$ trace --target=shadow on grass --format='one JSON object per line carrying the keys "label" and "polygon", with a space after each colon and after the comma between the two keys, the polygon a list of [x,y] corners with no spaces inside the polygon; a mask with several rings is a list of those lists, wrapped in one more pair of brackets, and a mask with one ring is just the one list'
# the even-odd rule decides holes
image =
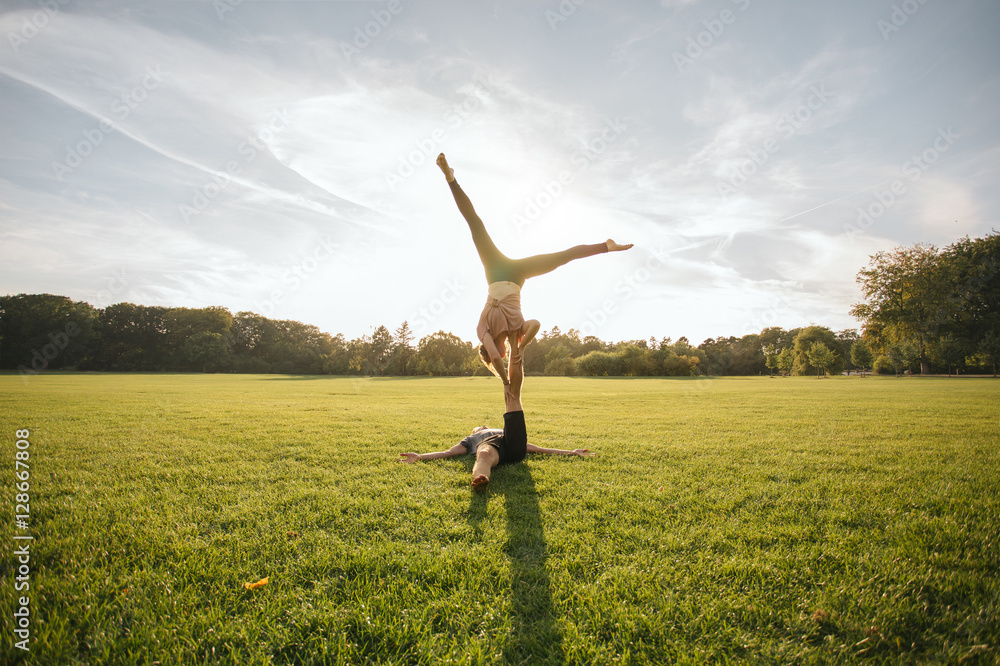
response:
{"label": "shadow on grass", "polygon": [[486,519],[488,502],[495,497],[503,498],[507,517],[507,540],[504,550],[510,561],[511,620],[512,630],[504,650],[504,663],[563,664],[562,636],[558,628],[553,605],[550,579],[546,570],[547,548],[535,484],[529,467],[523,463],[495,469],[489,492],[473,493],[468,513],[470,523],[478,536],[481,523]]}

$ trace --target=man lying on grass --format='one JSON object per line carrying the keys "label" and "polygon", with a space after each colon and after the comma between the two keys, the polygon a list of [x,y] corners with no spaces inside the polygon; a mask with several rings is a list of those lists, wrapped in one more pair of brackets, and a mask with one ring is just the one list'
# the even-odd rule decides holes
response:
{"label": "man lying on grass", "polygon": [[480,425],[459,443],[447,450],[423,454],[412,452],[399,453],[398,462],[414,463],[418,461],[451,457],[472,453],[477,457],[473,469],[472,487],[476,490],[485,490],[489,485],[492,469],[498,465],[516,463],[523,459],[528,452],[562,455],[593,456],[587,449],[566,450],[542,448],[528,443],[523,410],[520,400],[520,392],[523,379],[522,355],[511,350],[509,365],[509,384],[504,387],[506,409],[503,430],[490,429]]}

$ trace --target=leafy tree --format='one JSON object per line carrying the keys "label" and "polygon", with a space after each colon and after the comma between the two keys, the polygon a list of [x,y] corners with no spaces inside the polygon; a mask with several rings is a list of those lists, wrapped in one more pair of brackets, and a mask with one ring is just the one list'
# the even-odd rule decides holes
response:
{"label": "leafy tree", "polygon": [[854,343],[862,338],[857,331],[853,329],[845,329],[835,334],[837,345],[833,350],[843,361],[844,367],[849,370],[858,368],[853,363],[851,359],[851,349]]}
{"label": "leafy tree", "polygon": [[930,344],[930,355],[933,360],[945,366],[949,377],[951,374],[951,370],[953,366],[957,367],[963,360],[965,356],[963,345],[953,337],[951,333],[940,336]]}
{"label": "leafy tree", "polygon": [[228,369],[231,362],[229,345],[221,334],[209,331],[201,331],[191,336],[184,344],[181,351],[182,358],[193,367],[203,372],[213,372]]}
{"label": "leafy tree", "polygon": [[1000,362],[1000,335],[992,332],[987,332],[980,341],[977,347],[976,353],[972,356],[971,360],[977,364],[987,367],[992,367],[993,371],[993,376],[997,377],[997,367]]}
{"label": "leafy tree", "polygon": [[792,347],[789,347],[782,350],[777,359],[777,366],[780,372],[786,377],[790,375],[794,366],[795,360],[795,354]]}
{"label": "leafy tree", "polygon": [[[792,370],[794,374],[801,375],[812,374],[821,370],[810,362],[809,353],[815,343],[820,342],[832,352],[839,347],[836,337],[829,328],[818,326],[811,326],[801,329],[794,341],[794,362]],[[844,360],[834,352],[834,360],[825,368],[834,374],[840,374],[843,370]]]}
{"label": "leafy tree", "polygon": [[368,348],[369,358],[371,365],[379,376],[383,375],[393,344],[393,340],[392,335],[384,325],[380,325],[372,334]]}
{"label": "leafy tree", "polygon": [[809,364],[818,369],[818,375],[826,375],[826,369],[832,366],[836,360],[836,356],[833,351],[822,342],[816,341],[811,345],[806,353],[809,360]]}
{"label": "leafy tree", "polygon": [[91,361],[96,341],[95,334],[97,311],[87,303],[74,301],[66,297],[47,294],[0,296],[0,367],[7,369],[18,369],[22,372],[30,372],[87,366]]}
{"label": "leafy tree", "polygon": [[231,330],[234,319],[229,310],[219,305],[197,309],[180,307],[170,308],[163,313],[163,324],[166,331],[166,346],[168,355],[176,359],[180,358],[179,353],[188,339],[199,332],[212,332],[221,335],[229,345],[231,338]]}
{"label": "leafy tree", "polygon": [[894,342],[887,345],[884,356],[892,366],[897,377],[910,367],[917,358],[919,353],[916,344],[910,340],[905,339],[898,342]]}
{"label": "leafy tree", "polygon": [[96,328],[99,338],[99,349],[94,352],[98,366],[106,370],[146,371],[167,369],[171,362],[167,348],[167,331],[164,318],[167,308],[163,307],[136,305],[131,303],[117,303],[99,311]]}
{"label": "leafy tree", "polygon": [[463,341],[453,334],[441,331],[427,336],[419,340],[416,358],[417,367],[421,373],[438,376],[443,375],[464,375],[471,374],[475,365],[479,363],[475,349],[471,343]]}
{"label": "leafy tree", "polygon": [[865,368],[871,368],[873,363],[873,356],[867,342],[863,339],[859,339],[852,344],[850,350],[850,357],[853,365],[861,370],[863,375]]}
{"label": "leafy tree", "polygon": [[765,364],[769,371],[769,375],[773,375],[774,370],[778,368],[778,360],[781,350],[777,348],[772,344],[771,344],[764,348]]}
{"label": "leafy tree", "polygon": [[578,375],[591,376],[625,376],[625,371],[624,365],[621,361],[621,357],[616,354],[604,351],[591,351],[576,360],[576,371]]}
{"label": "leafy tree", "polygon": [[279,342],[279,331],[275,322],[259,314],[243,311],[234,316],[231,334],[235,368],[241,372],[266,373],[272,371]]}
{"label": "leafy tree", "polygon": [[545,358],[545,374],[551,376],[572,376],[575,372],[575,366],[568,347],[564,343],[560,343],[549,351]]}
{"label": "leafy tree", "polygon": [[407,321],[404,321],[396,331],[393,337],[390,353],[389,366],[391,373],[398,375],[405,375],[409,374],[410,366],[415,354],[415,350],[412,345],[413,335]]}
{"label": "leafy tree", "polygon": [[907,341],[915,344],[922,374],[929,372],[927,345],[938,333],[941,326],[949,320],[955,300],[951,295],[954,273],[951,265],[941,261],[938,250],[932,245],[918,244],[910,248],[898,248],[891,252],[880,252],[872,256],[868,267],[860,271],[857,278],[866,302],[853,305],[851,314],[864,323],[865,337],[873,342],[874,346],[888,355],[887,348],[892,345],[898,346]]}

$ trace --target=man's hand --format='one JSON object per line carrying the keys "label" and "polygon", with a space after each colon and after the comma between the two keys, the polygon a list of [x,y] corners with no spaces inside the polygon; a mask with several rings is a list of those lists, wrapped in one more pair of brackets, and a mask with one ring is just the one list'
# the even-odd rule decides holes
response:
{"label": "man's hand", "polygon": [[571,454],[582,457],[591,457],[596,455],[596,453],[590,452],[589,449],[574,449]]}
{"label": "man's hand", "polygon": [[399,462],[414,463],[420,460],[419,456],[420,454],[412,452],[406,452],[402,453],[398,453],[399,457],[397,460]]}

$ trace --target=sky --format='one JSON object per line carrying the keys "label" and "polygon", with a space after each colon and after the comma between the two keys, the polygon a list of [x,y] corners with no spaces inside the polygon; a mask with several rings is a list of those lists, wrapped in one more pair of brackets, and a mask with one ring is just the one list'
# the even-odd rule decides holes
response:
{"label": "sky", "polygon": [[53,293],[102,307],[115,303],[193,307],[218,306],[304,322],[351,339],[407,321],[418,339],[442,329],[471,342],[488,287],[469,233],[434,159],[443,151],[501,251],[515,258],[613,239],[634,249],[580,260],[528,281],[521,294],[525,317],[609,341],[686,336],[690,342],[816,324],[839,330],[859,327],[848,311],[862,297],[855,278],[874,253],[921,242],[943,247],[962,237],[982,237],[1000,228],[1000,4],[994,0],[660,0],[493,0],[215,1],[5,0],[0,13],[0,294]]}

